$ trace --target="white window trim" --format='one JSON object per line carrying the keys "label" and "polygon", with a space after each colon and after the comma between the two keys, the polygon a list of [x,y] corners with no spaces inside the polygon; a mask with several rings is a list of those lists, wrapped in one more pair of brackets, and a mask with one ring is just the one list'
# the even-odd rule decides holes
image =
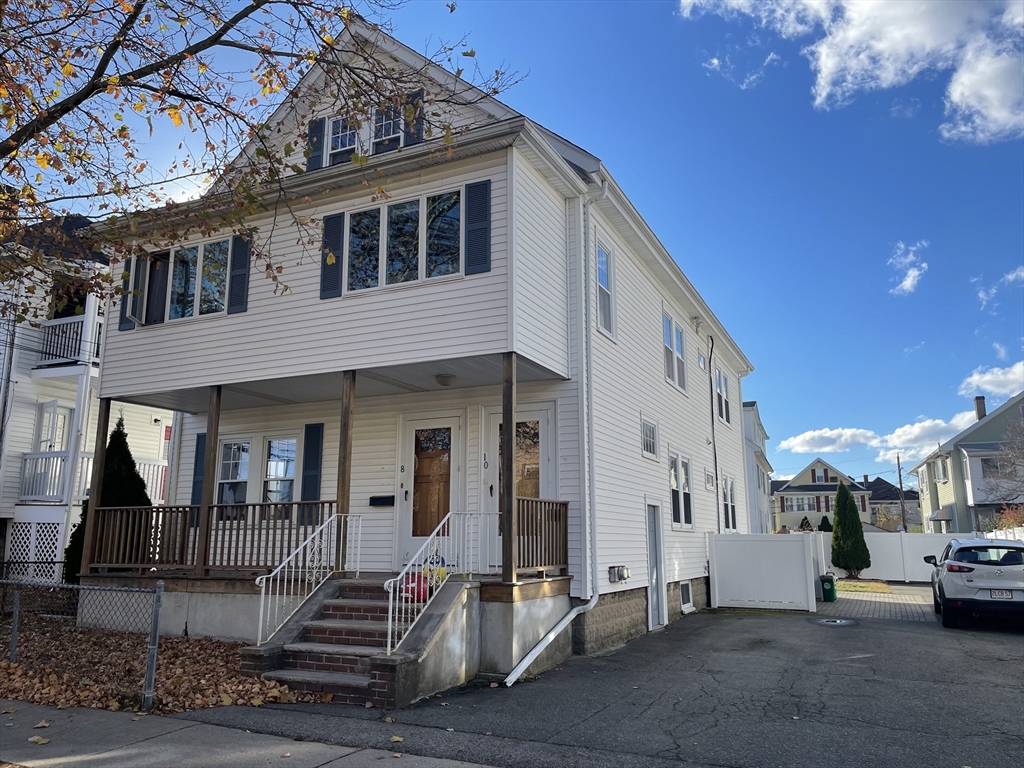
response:
{"label": "white window trim", "polygon": [[[342,298],[372,294],[383,291],[399,290],[416,286],[465,279],[465,248],[466,204],[464,186],[429,191],[418,195],[392,198],[382,203],[345,211],[345,226],[343,235]],[[460,196],[459,271],[451,274],[426,278],[427,198],[457,192]],[[386,284],[387,256],[387,211],[390,206],[415,201],[419,202],[420,215],[418,249],[418,279],[394,284]],[[380,224],[378,246],[378,285],[369,288],[349,289],[348,283],[350,252],[350,232],[352,216],[376,209],[380,211]]]}
{"label": "white window trim", "polygon": [[[662,354],[664,358],[664,351],[666,347],[671,351],[673,359],[672,377],[666,375],[665,380],[682,393],[688,394],[687,382],[689,375],[686,359],[686,327],[676,323],[671,313],[663,305],[662,320]],[[679,361],[683,363],[683,383],[677,381]],[[669,345],[665,345],[664,334],[666,320],[669,325]],[[676,342],[678,337],[681,341],[682,349],[677,349]],[[664,359],[661,365],[664,369]]]}
{"label": "white window trim", "polygon": [[[640,421],[641,431],[640,435],[641,439],[640,443],[642,456],[655,461],[660,461],[660,426],[657,420],[651,418],[641,413]],[[645,425],[652,425],[654,429],[655,452],[653,454],[647,452],[644,446],[645,435],[644,430]]]}
{"label": "white window trim", "polygon": [[303,439],[304,425],[290,429],[279,429],[261,432],[219,436],[216,475],[215,504],[219,494],[219,486],[222,481],[222,452],[224,443],[250,442],[250,452],[249,476],[247,481],[246,504],[271,504],[275,502],[262,502],[263,484],[265,480],[266,444],[270,439],[296,439],[296,449],[294,487],[294,501],[300,501],[304,443]]}
{"label": "white window trim", "polygon": [[[378,116],[384,116],[385,111],[379,108],[375,108],[370,122],[372,123],[370,135],[371,143],[371,153],[373,145],[379,142],[385,142],[395,138],[399,138],[399,148],[404,147],[405,122],[404,113],[404,109],[389,104],[389,109],[395,109],[395,115],[390,121],[395,127],[394,132],[378,137],[376,132]],[[381,122],[389,122],[386,119]]]}
{"label": "white window trim", "polygon": [[[617,341],[616,302],[616,289],[615,252],[601,238],[596,239],[594,268],[595,302],[595,324],[598,331],[613,341]],[[598,250],[606,252],[608,262],[608,289],[610,309],[609,318],[610,328],[605,328],[601,325],[600,308],[600,292],[605,289],[600,284],[598,272]]]}
{"label": "white window trim", "polygon": [[[688,615],[697,611],[693,602],[693,595],[692,580],[684,580],[680,582],[680,607],[683,615]],[[684,592],[683,587],[685,586],[690,599],[687,601],[683,599]]]}
{"label": "white window trim", "polygon": [[715,484],[715,476],[713,471],[709,468],[705,466],[704,469],[704,484],[706,490],[717,491]]}
{"label": "white window trim", "polygon": [[936,460],[936,473],[935,482],[944,483],[949,482],[949,470],[948,463],[944,457],[941,457]]}
{"label": "white window trim", "polygon": [[[336,152],[344,152],[350,150],[362,156],[366,155],[364,143],[364,126],[356,126],[351,124],[351,118],[339,115],[327,118],[325,123],[326,127],[324,145],[324,156],[322,162],[324,167],[330,166],[330,156]],[[347,147],[342,147],[336,150],[332,149],[333,131],[334,125],[343,121],[350,121],[349,129],[346,133],[354,133],[354,145]]]}
{"label": "white window trim", "polygon": [[214,505],[220,505],[220,486],[226,482],[242,482],[238,480],[224,480],[223,475],[223,450],[226,444],[249,443],[249,460],[248,473],[245,479],[246,485],[246,504],[255,503],[251,501],[253,486],[252,477],[254,449],[257,444],[253,436],[247,434],[235,436],[219,436],[216,457],[216,480],[213,498]]}
{"label": "white window trim", "polygon": [[[672,530],[679,531],[691,531],[695,529],[694,495],[693,482],[693,464],[689,456],[676,452],[669,446],[668,453],[670,468],[673,462],[677,462],[676,472],[679,478],[684,477],[681,469],[682,463],[686,463],[688,467],[688,479],[689,487],[687,491],[680,490],[680,522],[676,523],[672,518],[671,523]],[[690,498],[691,523],[686,522],[684,493],[688,493]],[[672,490],[670,486],[669,493],[669,506],[671,515],[671,498]]]}
{"label": "white window trim", "polygon": [[[215,237],[192,243],[181,244],[169,251],[167,285],[164,312],[164,323],[181,323],[225,316],[228,308],[231,274],[231,262],[234,239],[230,234],[225,237]],[[200,314],[200,299],[202,288],[202,268],[206,244],[227,241],[228,245],[225,273],[223,308],[220,312]],[[171,310],[175,264],[175,258],[178,251],[193,247],[198,248],[196,272],[195,291],[193,298],[193,315],[181,318],[171,318]],[[148,301],[148,285],[142,285],[143,299],[140,303],[140,311],[143,321],[145,317]],[[136,321],[139,325],[142,321]]]}
{"label": "white window trim", "polygon": [[[730,374],[719,365],[716,369],[715,387],[716,399],[716,413],[720,422],[728,426],[732,427],[731,416],[732,410],[728,383]],[[723,407],[719,414],[717,396],[723,393]],[[721,382],[725,380],[724,393],[722,391]],[[724,406],[725,402],[730,405],[727,410]],[[728,420],[725,416],[727,412],[729,416]]]}
{"label": "white window trim", "polygon": [[[263,500],[265,485],[269,480],[285,480],[289,479],[293,481],[292,502],[301,501],[296,497],[301,495],[302,468],[300,462],[300,453],[302,441],[302,429],[297,433],[293,431],[268,433],[262,435],[261,452],[261,461],[259,471],[260,476],[259,501],[255,503],[266,504],[271,504],[279,502],[267,502]],[[294,440],[296,447],[293,476],[289,478],[268,478],[266,474],[268,469],[267,465],[268,443],[273,440],[290,440]]]}

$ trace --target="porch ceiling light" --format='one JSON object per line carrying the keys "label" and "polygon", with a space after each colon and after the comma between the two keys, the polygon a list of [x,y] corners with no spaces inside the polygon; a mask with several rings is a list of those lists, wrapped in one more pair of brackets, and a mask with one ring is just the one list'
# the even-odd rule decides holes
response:
{"label": "porch ceiling light", "polygon": [[450,387],[456,382],[457,378],[454,374],[446,373],[435,374],[435,380],[440,387]]}

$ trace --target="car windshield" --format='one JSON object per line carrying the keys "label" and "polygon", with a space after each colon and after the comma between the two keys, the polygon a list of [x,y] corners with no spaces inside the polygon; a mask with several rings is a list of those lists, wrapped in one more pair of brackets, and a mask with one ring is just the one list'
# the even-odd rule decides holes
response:
{"label": "car windshield", "polygon": [[959,549],[953,554],[954,561],[982,565],[996,566],[1019,565],[1024,564],[1024,549],[1001,546],[972,546]]}

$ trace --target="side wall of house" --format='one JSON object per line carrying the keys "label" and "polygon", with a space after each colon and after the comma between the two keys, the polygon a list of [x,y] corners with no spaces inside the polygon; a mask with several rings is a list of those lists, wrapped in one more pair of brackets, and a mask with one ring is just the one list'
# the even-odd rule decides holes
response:
{"label": "side wall of house", "polygon": [[[247,312],[230,315],[209,315],[118,332],[116,321],[105,324],[102,395],[112,397],[282,377],[503,352],[508,348],[507,228],[507,155],[503,151],[471,160],[439,164],[437,168],[395,177],[386,183],[389,199],[396,202],[422,194],[463,189],[467,183],[491,180],[491,270],[485,273],[344,294],[338,298],[320,299],[320,226],[300,232],[285,212],[276,228],[269,217],[250,221],[283,273],[279,277],[287,291],[265,278],[260,265],[254,263],[250,274]],[[296,213],[318,218],[371,206],[378,192],[360,185],[316,200]],[[117,318],[118,306],[108,308],[108,317]]]}
{"label": "side wall of house", "polygon": [[[593,347],[596,501],[598,514],[599,582],[601,593],[625,591],[649,585],[647,503],[660,506],[666,582],[703,578],[706,573],[706,532],[719,532],[720,504],[715,490],[705,487],[705,472],[714,473],[711,415],[712,379],[698,365],[698,353],[707,354],[706,338],[698,337],[689,321],[692,314],[676,303],[663,286],[617,234],[600,211],[590,221],[591,292],[595,326]],[[730,379],[731,425],[715,417],[714,438],[717,448],[720,479],[733,482],[739,531],[747,531],[746,489],[742,427],[742,391],[737,373],[723,366]],[[670,454],[689,460],[694,529],[678,531],[672,523],[669,463]],[[662,327],[663,309],[684,329],[687,387],[685,392],[666,379]],[[610,251],[614,301],[613,338],[597,329],[596,260],[595,234],[597,242]],[[656,460],[642,454],[641,419],[657,423],[658,447]],[[609,582],[608,566],[627,565],[633,575],[627,582]]]}
{"label": "side wall of house", "polygon": [[514,193],[513,209],[515,222],[513,240],[515,255],[513,284],[515,313],[514,348],[560,375],[567,376],[569,368],[568,334],[569,314],[569,299],[567,239],[567,215],[565,198],[536,170],[514,148],[510,153]]}

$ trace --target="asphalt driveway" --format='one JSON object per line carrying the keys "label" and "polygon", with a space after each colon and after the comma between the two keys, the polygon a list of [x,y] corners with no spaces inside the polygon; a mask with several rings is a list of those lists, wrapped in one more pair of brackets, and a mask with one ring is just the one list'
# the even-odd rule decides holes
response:
{"label": "asphalt driveway", "polygon": [[467,687],[391,713],[333,705],[283,705],[258,709],[229,707],[188,714],[181,717],[299,738],[386,749],[392,736],[401,736],[404,752],[513,768],[656,768],[673,765],[748,768],[907,766],[997,768],[1024,766],[1024,629],[1014,624],[979,622],[967,629],[944,630],[935,622],[864,619],[838,626],[808,615],[702,613],[687,618],[602,657],[575,657],[537,679],[509,688]]}

